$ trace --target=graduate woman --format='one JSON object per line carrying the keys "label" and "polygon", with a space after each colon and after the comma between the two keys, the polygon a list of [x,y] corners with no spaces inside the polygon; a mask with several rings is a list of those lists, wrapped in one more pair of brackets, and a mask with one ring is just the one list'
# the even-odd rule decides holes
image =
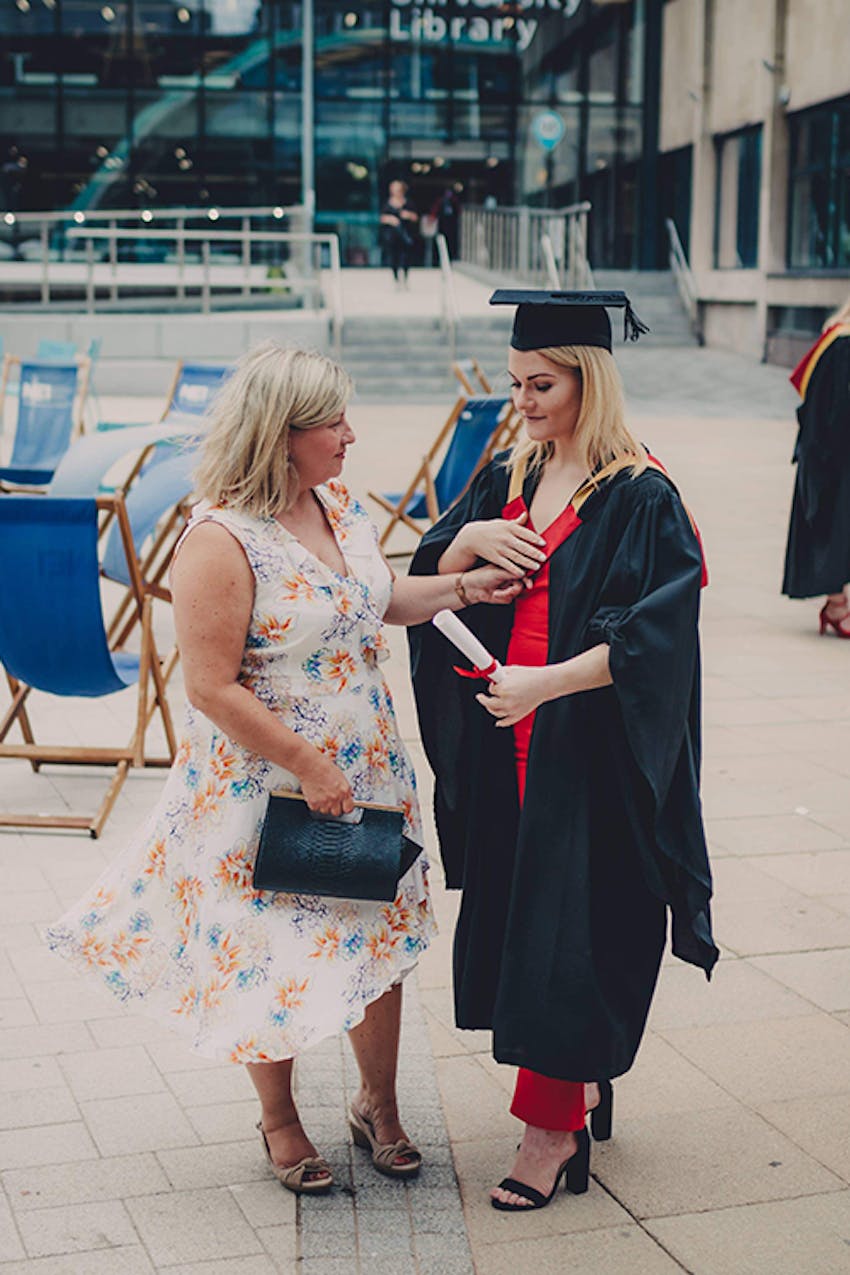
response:
{"label": "graduate woman", "polygon": [[819,616],[820,634],[831,631],[841,638],[850,638],[850,462],[850,297],[841,309],[826,322],[822,335],[790,376],[802,399],[797,411],[799,430],[794,456],[797,472],[788,536],[783,592],[792,598],[826,597]]}
{"label": "graduate woman", "polygon": [[[629,335],[641,330],[623,293],[497,293],[491,300],[518,305],[508,361],[514,400],[526,426],[523,440],[480,472],[468,492],[425,536],[410,568],[416,574],[462,572],[483,560],[511,568],[528,585],[512,607],[469,606],[459,614],[506,670],[498,685],[457,676],[458,655],[429,624],[411,631],[412,666],[423,741],[436,778],[435,810],[448,885],[464,890],[453,950],[456,1018],[459,1028],[492,1029],[495,1059],[520,1068],[511,1111],[527,1126],[509,1175],[491,1194],[494,1207],[512,1212],[548,1204],[562,1178],[575,1194],[587,1188],[589,1157],[586,1104],[596,1137],[610,1136],[611,1079],[630,1069],[643,1032],[665,943],[669,910],[674,954],[709,973],[718,956],[709,927],[710,877],[698,793],[700,682],[697,626],[703,566],[699,542],[674,485],[627,430],[606,305],[624,307]],[[463,602],[464,574],[455,586]]]}

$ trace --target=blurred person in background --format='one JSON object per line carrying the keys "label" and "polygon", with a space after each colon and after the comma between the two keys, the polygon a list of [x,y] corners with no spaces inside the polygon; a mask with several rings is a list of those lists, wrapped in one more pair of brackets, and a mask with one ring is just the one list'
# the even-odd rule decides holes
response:
{"label": "blurred person in background", "polygon": [[398,288],[407,288],[409,284],[408,274],[415,242],[415,232],[418,221],[418,214],[408,200],[407,184],[399,180],[389,182],[387,201],[382,205],[380,217],[381,240],[384,253]]}
{"label": "blurred person in background", "polygon": [[797,468],[788,534],[782,593],[792,598],[826,597],[819,613],[819,633],[834,632],[839,638],[850,638],[850,460],[850,296],[841,308],[826,321],[821,335],[789,378],[803,400],[796,411],[799,427],[793,458]]}

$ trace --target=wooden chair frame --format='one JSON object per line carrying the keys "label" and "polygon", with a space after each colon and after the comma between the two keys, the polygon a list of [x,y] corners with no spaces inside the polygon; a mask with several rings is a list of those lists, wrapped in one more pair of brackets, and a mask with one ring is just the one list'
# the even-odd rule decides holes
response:
{"label": "wooden chair frame", "polygon": [[[170,589],[162,582],[170,565],[173,549],[188,520],[192,502],[188,500],[173,508],[156,529],[151,545],[142,559],[137,559],[143,590],[148,597],[171,603],[172,597]],[[138,622],[138,611],[134,604],[133,589],[128,589],[112,617],[107,630],[107,636],[114,649],[121,650]],[[174,665],[169,665],[167,680],[173,670]]]}
{"label": "wooden chair frame", "polygon": [[[475,396],[481,391],[488,395],[493,393],[493,387],[476,357],[472,356],[466,359],[454,361],[451,366],[454,374],[460,383],[465,393],[471,397]],[[469,364],[478,383],[477,388],[471,381],[464,366],[465,363]]]}
{"label": "wooden chair frame", "polygon": [[[166,694],[166,683],[177,661],[176,646],[163,661],[158,652],[152,629],[152,598],[146,594],[139,565],[135,555],[129,522],[122,496],[97,497],[98,511],[112,510],[119,523],[130,575],[132,602],[135,609],[134,623],[141,624],[141,644],[135,724],[130,741],[125,748],[45,745],[37,743],[25,703],[33,688],[6,673],[12,704],[0,720],[0,757],[27,759],[36,772],[42,764],[55,763],[65,765],[101,765],[114,767],[114,774],[98,810],[91,816],[0,813],[0,827],[63,828],[88,831],[92,839],[100,835],[131,767],[171,767],[176,751],[176,740],[171,713]],[[157,710],[162,720],[169,756],[150,757],[146,748],[147,730]],[[21,745],[4,742],[15,723],[20,727],[24,741]]]}
{"label": "wooden chair frame", "polygon": [[[404,524],[420,538],[424,533],[423,527],[406,513],[407,506],[422,485],[428,518],[432,526],[445,511],[439,510],[434,482],[434,462],[449,438],[469,400],[469,396],[463,394],[458,399],[399,501],[395,505],[380,493],[369,490],[368,494],[380,507],[390,514],[390,519],[380,536],[379,546],[383,550],[392,532],[399,523]],[[452,503],[456,503],[462,497],[477,474],[492,458],[496,451],[510,445],[518,429],[519,417],[510,405],[505,417],[497,426],[480,456],[465,486]],[[388,558],[409,556],[406,550],[387,554]]]}

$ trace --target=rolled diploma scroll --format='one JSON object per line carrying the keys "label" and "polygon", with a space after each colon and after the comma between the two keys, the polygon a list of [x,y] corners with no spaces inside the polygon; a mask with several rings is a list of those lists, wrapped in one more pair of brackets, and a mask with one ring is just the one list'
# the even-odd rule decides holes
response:
{"label": "rolled diploma scroll", "polygon": [[450,610],[441,610],[434,615],[432,622],[471,662],[478,671],[488,670],[492,667],[492,671],[487,674],[488,680],[495,682],[501,681],[503,674],[503,667],[499,664],[467,626]]}

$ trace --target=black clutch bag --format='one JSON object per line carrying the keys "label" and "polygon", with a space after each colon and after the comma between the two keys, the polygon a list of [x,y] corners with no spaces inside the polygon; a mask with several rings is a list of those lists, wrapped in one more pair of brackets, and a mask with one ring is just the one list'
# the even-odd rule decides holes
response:
{"label": "black clutch bag", "polygon": [[257,890],[390,902],[396,898],[398,882],[422,851],[420,847],[403,835],[403,816],[401,808],[367,803],[357,806],[353,814],[338,817],[318,815],[312,813],[300,793],[272,792],[261,830],[252,883]]}

